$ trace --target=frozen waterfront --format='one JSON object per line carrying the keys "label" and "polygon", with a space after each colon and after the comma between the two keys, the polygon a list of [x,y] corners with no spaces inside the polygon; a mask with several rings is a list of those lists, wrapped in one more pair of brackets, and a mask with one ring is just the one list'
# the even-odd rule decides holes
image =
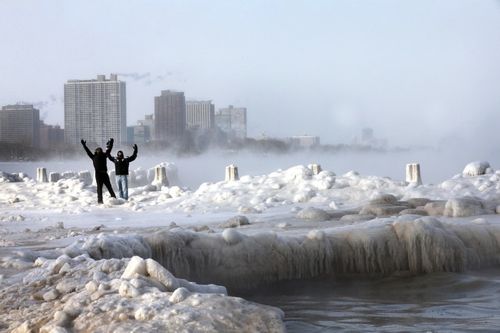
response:
{"label": "frozen waterfront", "polygon": [[401,180],[350,171],[340,174],[328,169],[316,174],[305,164],[259,174],[243,174],[239,181],[205,183],[193,188],[184,187],[182,174],[174,164],[165,164],[170,179],[175,180],[171,186],[152,186],[146,166],[135,170],[128,202],[107,197],[104,205],[97,206],[95,188],[87,179],[76,176],[50,183],[38,183],[31,178],[4,173],[0,185],[0,241],[2,330],[54,332],[140,331],[242,331],[297,332],[348,331],[498,331],[500,324],[491,314],[498,308],[498,281],[494,278],[498,269],[500,249],[500,173],[484,162],[475,162],[435,184],[426,184],[417,187]]}

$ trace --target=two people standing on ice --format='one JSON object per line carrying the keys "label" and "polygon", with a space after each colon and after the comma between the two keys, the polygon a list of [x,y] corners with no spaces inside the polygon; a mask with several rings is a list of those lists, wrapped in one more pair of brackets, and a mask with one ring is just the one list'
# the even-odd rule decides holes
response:
{"label": "two people standing on ice", "polygon": [[137,145],[133,144],[134,151],[132,156],[125,158],[124,159],[122,151],[118,151],[116,159],[110,155],[113,147],[114,139],[112,138],[106,143],[106,150],[104,153],[101,147],[96,148],[93,154],[86,145],[86,141],[82,139],[81,143],[90,158],[92,159],[95,171],[95,176],[97,187],[97,195],[99,204],[103,203],[102,189],[105,185],[111,197],[116,198],[116,196],[113,190],[107,171],[107,160],[108,158],[115,163],[115,170],[117,178],[117,182],[120,197],[126,200],[128,199],[128,173],[129,163],[135,159],[137,155]]}

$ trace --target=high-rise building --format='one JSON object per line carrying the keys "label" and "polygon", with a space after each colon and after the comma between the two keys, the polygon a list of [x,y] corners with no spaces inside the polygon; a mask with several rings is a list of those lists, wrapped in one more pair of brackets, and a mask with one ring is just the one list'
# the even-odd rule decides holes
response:
{"label": "high-rise building", "polygon": [[186,102],[186,127],[189,129],[213,129],[215,122],[215,109],[214,105],[211,100],[203,101],[197,101],[191,100]]}
{"label": "high-rise building", "polygon": [[229,134],[229,136],[233,138],[244,139],[247,137],[247,112],[246,108],[240,107],[236,108],[231,105],[226,108],[220,108],[215,117],[215,121],[217,126],[223,131]]}
{"label": "high-rise building", "polygon": [[153,114],[149,114],[144,116],[146,117],[142,120],[138,120],[138,122],[137,122],[139,126],[144,126],[145,128],[145,132],[147,132],[149,136],[146,137],[146,141],[151,141],[151,140],[154,136],[154,119]]}
{"label": "high-rise building", "polygon": [[46,124],[42,121],[40,121],[40,148],[48,149],[53,148],[62,147],[64,143],[64,130],[58,125],[54,125],[56,126]]}
{"label": "high-rise building", "polygon": [[116,74],[111,74],[110,78],[106,79],[105,75],[98,75],[97,79],[87,80],[69,80],[64,86],[65,124],[65,142],[69,144],[79,144],[81,139],[87,140],[88,142],[103,146],[110,138],[114,138],[117,143],[125,143],[127,138],[126,119],[126,87],[125,82],[119,81]]}
{"label": "high-rise building", "polygon": [[186,105],[184,93],[168,90],[162,90],[160,96],[155,96],[154,102],[155,106],[154,119],[154,138],[158,141],[170,141],[179,142],[184,138],[186,125]]}
{"label": "high-rise building", "polygon": [[40,123],[39,110],[34,108],[33,105],[6,105],[8,106],[3,106],[0,112],[0,142],[5,142],[19,144],[31,147],[39,147],[39,133]]}
{"label": "high-rise building", "polygon": [[145,143],[151,141],[152,136],[153,122],[153,115],[146,115],[144,120],[138,120],[137,125],[128,127],[128,139],[129,143]]}

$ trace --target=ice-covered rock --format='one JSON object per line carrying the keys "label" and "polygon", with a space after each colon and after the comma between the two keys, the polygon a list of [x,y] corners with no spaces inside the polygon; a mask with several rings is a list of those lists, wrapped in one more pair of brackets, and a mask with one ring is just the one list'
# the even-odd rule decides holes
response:
{"label": "ice-covered rock", "polygon": [[431,200],[427,198],[410,198],[405,201],[409,204],[409,206],[413,208],[422,207],[426,205],[427,203],[431,202]]}
{"label": "ice-covered rock", "polygon": [[462,175],[466,176],[470,176],[470,177],[482,175],[486,174],[488,170],[491,170],[489,162],[485,161],[475,161],[468,164],[467,164],[462,172]]}
{"label": "ice-covered rock", "polygon": [[462,217],[479,215],[487,213],[482,201],[477,198],[469,197],[459,198],[449,199],[446,203],[443,215],[447,216],[456,217]]}
{"label": "ice-covered rock", "polygon": [[424,210],[431,216],[439,216],[444,214],[445,207],[446,205],[446,201],[432,201],[434,202],[429,202],[424,206]]}
{"label": "ice-covered rock", "polygon": [[188,289],[184,288],[185,287],[180,287],[173,292],[169,299],[170,302],[173,303],[178,303],[183,301],[191,294]]}
{"label": "ice-covered rock", "polygon": [[220,225],[221,228],[233,228],[251,224],[250,223],[249,220],[246,216],[241,215],[237,215],[229,219],[225,222]]}
{"label": "ice-covered rock", "polygon": [[399,214],[402,211],[408,208],[408,206],[402,205],[398,205],[376,204],[368,204],[370,205],[363,206],[359,214],[364,215],[387,216],[391,216]]}
{"label": "ice-covered rock", "polygon": [[302,165],[297,165],[299,166],[292,167],[286,170],[283,174],[283,180],[286,182],[298,182],[309,179],[312,177],[312,170]]}
{"label": "ice-covered rock", "polygon": [[143,275],[147,275],[147,270],[146,261],[142,258],[137,256],[133,256],[129,262],[126,268],[121,277],[123,279],[129,279],[133,278],[136,274]]}
{"label": "ice-covered rock", "polygon": [[168,291],[173,291],[179,287],[179,283],[172,273],[171,273],[165,268],[159,264],[159,263],[152,259],[146,259],[146,263],[147,271],[148,275],[165,286]]}
{"label": "ice-covered rock", "polygon": [[325,238],[325,234],[324,231],[320,230],[312,230],[307,234],[307,238],[311,240],[316,240],[320,241],[324,239]]}
{"label": "ice-covered rock", "polygon": [[5,182],[22,182],[23,180],[24,179],[17,174],[13,174],[1,171],[0,172],[0,183]]}
{"label": "ice-covered rock", "polygon": [[340,219],[340,221],[345,222],[351,222],[349,223],[358,222],[371,220],[377,217],[375,216],[377,215],[367,214],[345,214],[347,215],[343,215]]}
{"label": "ice-covered rock", "polygon": [[383,195],[378,195],[371,199],[367,205],[363,206],[359,213],[359,214],[364,215],[387,216],[398,215],[402,210],[408,209],[409,205],[407,202],[400,202],[394,195],[390,194],[381,194]]}
{"label": "ice-covered rock", "polygon": [[428,212],[423,209],[405,209],[401,211],[400,210],[399,215],[418,215],[425,216],[429,215]]}
{"label": "ice-covered rock", "polygon": [[243,240],[243,235],[237,231],[233,229],[226,229],[222,232],[222,236],[226,243],[230,245],[234,245],[238,243]]}
{"label": "ice-covered rock", "polygon": [[308,207],[301,210],[297,213],[297,217],[301,219],[316,221],[325,221],[330,219],[331,218],[330,214],[326,211],[318,208],[312,207]]}
{"label": "ice-covered rock", "polygon": [[[131,257],[135,255],[145,258],[151,257],[151,249],[141,236],[136,235],[125,238],[112,235],[100,234],[96,236],[92,236],[86,239],[82,247],[82,250],[89,254],[93,258],[97,259],[110,258],[118,258]],[[68,249],[72,249],[71,245]]]}
{"label": "ice-covered rock", "polygon": [[397,204],[398,200],[394,195],[390,194],[379,194],[381,195],[376,195],[374,198],[369,201],[369,204],[374,205],[393,205]]}

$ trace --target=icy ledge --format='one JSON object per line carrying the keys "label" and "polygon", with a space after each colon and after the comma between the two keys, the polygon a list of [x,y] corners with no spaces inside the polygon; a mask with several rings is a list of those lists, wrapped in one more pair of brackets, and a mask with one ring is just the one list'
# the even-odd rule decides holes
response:
{"label": "icy ledge", "polygon": [[433,217],[423,217],[416,215],[405,215],[395,218],[377,219],[359,224],[320,230],[311,230],[299,235],[279,235],[270,231],[254,235],[246,235],[234,229],[227,229],[221,234],[207,234],[182,231],[171,231],[154,234],[146,239],[152,249],[152,257],[175,274],[198,282],[222,284],[230,290],[252,289],[262,284],[283,280],[316,278],[320,276],[344,274],[385,275],[401,272],[415,274],[448,271],[458,272],[470,269],[478,269],[500,264],[500,227],[489,223],[482,218],[467,222],[445,223]]}
{"label": "icy ledge", "polygon": [[[500,264],[500,225],[491,223],[483,217],[471,221],[451,220],[442,221],[434,217],[424,217],[417,215],[403,215],[398,217],[381,218],[359,223],[329,228],[277,233],[270,230],[249,235],[232,228],[219,233],[196,232],[177,228],[143,236],[137,235],[122,236],[100,234],[75,243],[68,247],[51,253],[42,253],[47,257],[56,257],[63,253],[71,257],[85,254],[95,259],[125,258],[136,255],[145,258],[153,258],[175,276],[200,283],[215,283],[227,287],[231,292],[256,288],[262,285],[283,280],[316,278],[320,276],[345,274],[386,275],[397,273],[417,274],[448,271],[458,272],[494,266]],[[25,254],[25,259],[34,260],[37,254]]]}

